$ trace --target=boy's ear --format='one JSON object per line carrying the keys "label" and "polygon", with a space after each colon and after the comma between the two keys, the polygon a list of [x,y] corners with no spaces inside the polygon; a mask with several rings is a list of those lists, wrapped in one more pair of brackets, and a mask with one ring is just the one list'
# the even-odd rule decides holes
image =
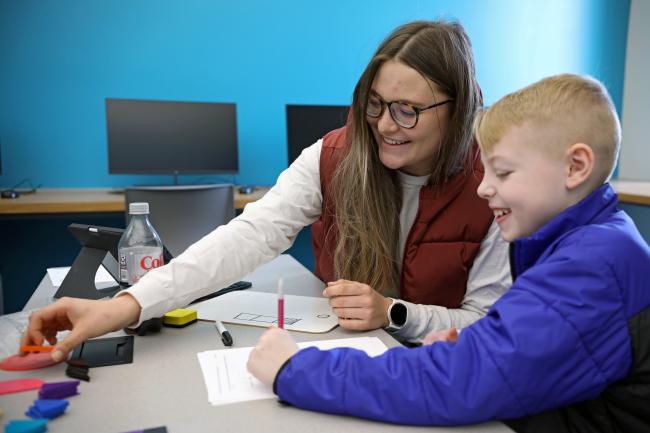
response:
{"label": "boy's ear", "polygon": [[594,157],[594,153],[590,146],[583,143],[576,143],[569,147],[566,152],[567,170],[566,187],[570,190],[572,190],[583,184],[585,181],[589,179],[594,169],[595,160]]}

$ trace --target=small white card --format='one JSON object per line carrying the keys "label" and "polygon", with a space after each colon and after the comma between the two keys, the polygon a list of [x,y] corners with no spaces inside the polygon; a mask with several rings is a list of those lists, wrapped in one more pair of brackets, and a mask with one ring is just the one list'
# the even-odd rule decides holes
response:
{"label": "small white card", "polygon": [[[56,288],[60,287],[65,277],[69,271],[71,267],[57,267],[53,268],[48,268],[47,273],[51,281],[53,286]],[[105,266],[100,266],[95,276],[95,283],[108,283],[115,284],[117,283],[111,275],[104,267]]]}

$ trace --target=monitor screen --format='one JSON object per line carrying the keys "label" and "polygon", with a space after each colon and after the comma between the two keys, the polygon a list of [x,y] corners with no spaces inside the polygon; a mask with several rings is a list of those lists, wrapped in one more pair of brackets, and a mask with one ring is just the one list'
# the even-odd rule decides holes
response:
{"label": "monitor screen", "polygon": [[345,125],[350,106],[342,105],[286,105],[287,127],[288,153],[288,161],[289,165],[299,156],[303,149],[311,145],[330,131],[341,127]]}
{"label": "monitor screen", "polygon": [[216,103],[115,99],[106,99],[106,108],[109,173],[114,174],[220,173],[238,173],[238,159],[236,105],[232,103]]}

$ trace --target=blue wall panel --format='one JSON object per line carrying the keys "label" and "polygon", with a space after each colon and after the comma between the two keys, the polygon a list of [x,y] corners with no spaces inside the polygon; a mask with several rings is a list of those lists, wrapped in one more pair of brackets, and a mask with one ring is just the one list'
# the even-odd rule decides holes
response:
{"label": "blue wall panel", "polygon": [[[298,0],[274,1],[181,1],[126,0],[100,1],[63,0],[55,2],[7,0],[0,2],[0,130],[4,168],[0,186],[8,187],[27,177],[45,187],[101,187],[145,183],[168,183],[172,178],[108,174],[104,104],[105,97],[237,102],[240,150],[240,173],[233,180],[239,183],[271,184],[286,165],[285,103],[348,104],[355,82],[381,39],[396,26],[412,19],[452,18],[461,20],[473,40],[479,77],[487,103],[546,75],[567,71],[591,74],[606,81],[619,107],[621,102],[629,1],[604,0],[494,1],[453,0],[397,2],[392,0],[307,2]],[[186,183],[220,180],[213,177],[182,177]]]}

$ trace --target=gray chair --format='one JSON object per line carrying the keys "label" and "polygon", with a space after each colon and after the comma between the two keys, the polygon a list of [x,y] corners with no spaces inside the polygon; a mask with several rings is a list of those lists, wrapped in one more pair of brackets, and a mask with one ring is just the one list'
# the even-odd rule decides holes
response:
{"label": "gray chair", "polygon": [[131,202],[148,202],[150,211],[149,218],[167,248],[173,256],[177,256],[189,246],[219,226],[230,221],[235,216],[234,203],[234,190],[232,184],[215,184],[213,185],[130,187],[125,189],[126,215],[127,226],[129,221],[128,207]]}

